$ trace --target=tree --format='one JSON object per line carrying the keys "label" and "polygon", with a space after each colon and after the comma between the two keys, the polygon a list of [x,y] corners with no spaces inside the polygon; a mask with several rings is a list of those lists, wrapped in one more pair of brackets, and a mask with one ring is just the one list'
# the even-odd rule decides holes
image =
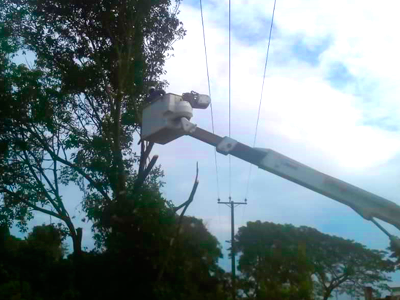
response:
{"label": "tree", "polygon": [[33,227],[32,232],[29,233],[27,239],[26,239],[30,247],[38,249],[42,251],[46,252],[48,257],[51,257],[55,260],[59,260],[65,256],[66,252],[66,246],[62,244],[65,237],[65,233],[59,228],[57,228],[53,225],[42,225]]}
{"label": "tree", "polygon": [[[0,184],[3,206],[1,211],[4,220],[18,220],[23,227],[34,211],[50,214],[64,222],[73,241],[74,253],[81,253],[82,229],[76,229],[65,207],[59,186],[75,182],[84,193],[83,206],[89,220],[94,221],[98,239],[104,238],[110,231],[114,216],[126,215],[127,205],[133,206],[133,199],[127,199],[127,181],[134,181],[134,195],[138,193],[155,163],[156,157],[147,165],[152,145],[142,141],[138,154],[133,148],[133,141],[140,129],[140,114],[147,88],[152,85],[166,85],[159,80],[168,51],[172,49],[173,42],[185,34],[177,17],[179,0],[173,6],[170,0],[145,1],[123,0],[81,1],[73,0],[1,0],[0,5],[3,40],[1,47],[2,58],[1,107],[12,108],[11,113],[4,111],[5,120],[0,126],[3,133],[0,143],[5,157],[1,162],[2,173]],[[15,65],[11,58],[19,51],[28,51],[37,57],[31,66]],[[158,169],[154,173],[161,175]]]}
{"label": "tree", "polygon": [[238,242],[238,250],[243,253],[239,261],[239,268],[245,276],[244,290],[248,292],[256,299],[263,291],[270,293],[278,289],[282,296],[282,284],[284,288],[283,295],[287,295],[288,288],[295,293],[302,293],[303,297],[310,297],[311,284],[314,280],[314,290],[325,300],[329,298],[334,290],[344,293],[351,294],[358,296],[362,295],[364,286],[371,286],[378,290],[388,289],[386,282],[391,280],[387,273],[394,271],[394,265],[392,261],[385,258],[387,252],[367,249],[364,245],[337,237],[321,233],[313,228],[303,226],[298,228],[291,225],[282,225],[259,221],[248,223],[246,227],[240,228],[236,237]]}
{"label": "tree", "polygon": [[173,253],[162,279],[166,284],[162,284],[159,292],[166,299],[225,299],[224,290],[220,283],[224,273],[218,265],[218,259],[222,257],[221,249],[218,241],[207,229],[201,220],[194,217],[183,217],[182,224],[179,234],[174,241]]}
{"label": "tree", "polygon": [[[75,254],[81,251],[81,230],[75,228],[71,218],[66,209],[60,191],[60,178],[58,161],[51,153],[59,154],[64,150],[59,137],[65,133],[59,128],[53,125],[54,121],[63,122],[68,118],[68,114],[61,116],[48,112],[63,101],[56,89],[40,70],[31,70],[23,65],[18,66],[6,57],[3,62],[6,67],[2,69],[3,85],[0,94],[3,101],[2,108],[9,112],[4,112],[3,127],[4,131],[0,138],[0,144],[5,145],[2,159],[0,163],[0,191],[3,204],[0,209],[0,221],[9,225],[16,220],[22,231],[26,231],[27,221],[33,217],[32,211],[44,213],[59,219],[68,229],[73,242]],[[43,135],[46,146],[45,148],[35,136],[39,134]]]}
{"label": "tree", "polygon": [[240,227],[235,239],[236,251],[241,252],[238,268],[242,274],[242,278],[239,282],[239,287],[249,299],[311,299],[312,289],[312,266],[308,263],[305,250],[305,245],[298,240],[293,236],[294,227],[290,225],[279,225],[271,223],[258,221],[256,222],[248,222],[246,227]]}
{"label": "tree", "polygon": [[0,299],[25,299],[29,300],[50,299],[72,299],[62,297],[67,292],[72,282],[70,263],[62,258],[62,241],[64,234],[57,228],[51,225],[35,226],[25,240],[18,239],[10,235],[8,230],[0,230],[3,242],[0,249],[1,254],[0,259]]}
{"label": "tree", "polygon": [[[3,58],[0,77],[0,116],[1,144],[0,179],[0,221],[9,225],[16,221],[24,230],[34,211],[52,215],[64,223],[73,241],[74,250],[73,265],[67,259],[47,260],[53,267],[43,263],[39,276],[34,276],[35,255],[43,258],[57,251],[43,252],[42,233],[48,233],[46,228],[37,229],[29,237],[24,251],[35,250],[24,258],[26,269],[23,277],[33,291],[43,299],[55,299],[65,297],[45,289],[43,282],[54,282],[53,286],[61,286],[59,290],[83,299],[120,299],[131,293],[140,298],[147,299],[157,296],[169,299],[201,299],[215,295],[221,291],[219,280],[223,272],[216,266],[220,252],[217,242],[199,220],[183,218],[184,212],[192,200],[193,196],[181,206],[175,207],[161,195],[160,189],[163,185],[161,168],[156,165],[157,156],[151,157],[152,144],[138,140],[141,127],[141,114],[148,87],[153,86],[163,87],[167,83],[160,81],[165,60],[175,40],[182,38],[185,33],[177,17],[180,1],[160,0],[149,1],[123,0],[78,1],[74,0],[0,0],[1,54]],[[87,215],[85,219],[93,222],[97,249],[89,253],[81,252],[82,229],[75,228],[72,217],[64,207],[68,198],[60,192],[63,185],[76,184],[82,191],[83,208]],[[35,57],[34,62],[20,65],[14,63],[13,56],[25,52]],[[185,273],[181,266],[192,266]],[[181,291],[182,284],[192,287]],[[14,290],[15,285],[11,283],[7,290]],[[177,210],[186,207],[178,217]],[[162,291],[168,292],[169,298]]]}
{"label": "tree", "polygon": [[63,121],[61,117],[55,115],[49,112],[63,100],[55,85],[51,82],[51,78],[46,78],[45,73],[38,69],[32,70],[24,65],[17,66],[12,60],[21,45],[16,37],[10,35],[12,34],[8,18],[0,27],[1,35],[1,55],[0,70],[1,74],[0,95],[2,102],[0,112],[1,117],[0,132],[0,143],[2,147],[0,165],[0,196],[3,204],[0,208],[0,222],[10,225],[13,221],[17,221],[22,231],[26,231],[27,222],[32,216],[32,211],[37,211],[51,215],[63,221],[69,230],[74,243],[74,249],[79,252],[81,236],[75,228],[69,215],[65,208],[59,189],[57,161],[43,148],[29,131],[46,132],[46,139],[49,149],[58,153],[62,150],[58,140],[62,132],[53,125],[54,120]]}
{"label": "tree", "polygon": [[[131,195],[130,182],[128,182],[128,199],[134,198],[135,214],[120,215],[114,218],[115,224],[112,231],[105,240],[105,248],[104,255],[96,256],[94,260],[101,260],[101,263],[94,263],[84,269],[94,268],[99,273],[110,274],[108,279],[103,279],[107,285],[107,293],[101,291],[96,297],[100,299],[118,298],[129,293],[135,286],[135,295],[139,298],[172,299],[193,299],[215,298],[217,294],[223,293],[220,282],[223,271],[218,267],[217,263],[221,253],[217,239],[208,232],[201,220],[191,217],[176,214],[177,208],[163,198],[158,187],[157,175],[150,174],[146,183],[136,195]],[[85,283],[85,286],[98,286],[98,280],[95,275],[86,278],[94,278],[95,282]],[[193,200],[194,188],[185,206]],[[132,272],[132,270],[145,270],[145,272]]]}
{"label": "tree", "polygon": [[367,249],[364,245],[338,237],[320,233],[316,229],[307,227],[299,227],[297,230],[301,239],[307,244],[307,256],[313,265],[314,269],[314,274],[321,290],[321,295],[324,300],[329,298],[336,288],[341,294],[346,293],[361,297],[364,293],[364,287],[369,286],[373,287],[375,291],[390,290],[386,283],[391,280],[387,273],[394,271],[394,263],[390,260],[386,258],[387,254],[385,251]]}

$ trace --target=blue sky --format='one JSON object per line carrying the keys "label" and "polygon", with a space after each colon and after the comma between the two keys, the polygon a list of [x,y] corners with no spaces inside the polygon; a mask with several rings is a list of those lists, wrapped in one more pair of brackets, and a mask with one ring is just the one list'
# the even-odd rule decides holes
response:
{"label": "blue sky", "polygon": [[[315,0],[278,1],[262,107],[257,146],[273,149],[317,169],[393,201],[399,203],[399,165],[400,137],[398,129],[400,105],[395,101],[400,93],[397,70],[400,63],[394,54],[400,44],[393,39],[398,21],[392,11],[398,8],[396,3],[386,3],[384,8],[377,8],[372,1],[339,1],[327,3]],[[247,207],[239,207],[236,214],[239,226],[245,222],[258,220],[312,226],[325,233],[332,234],[360,242],[372,248],[385,249],[389,243],[386,236],[348,207],[272,175],[253,168]],[[273,1],[237,1],[232,2],[232,137],[250,145],[253,139]],[[189,192],[196,160],[200,165],[200,184],[197,197],[187,213],[203,218],[211,230],[222,243],[229,238],[229,210],[216,204],[217,193],[213,148],[186,137],[169,144],[155,149],[165,170],[167,183],[165,194],[172,200],[184,199]],[[213,104],[217,134],[224,136],[228,134],[228,1],[203,1]],[[183,3],[180,16],[188,32],[184,40],[175,44],[175,57],[168,61],[166,66],[170,92],[180,93],[192,90],[207,93],[207,87],[200,13],[197,0]],[[243,200],[246,195],[248,165],[232,158],[232,196],[234,200]],[[227,199],[229,192],[228,161],[226,157],[218,155],[220,198]],[[210,111],[197,111],[193,119],[202,127],[211,130]],[[395,275],[393,285],[400,284],[400,276]],[[400,233],[388,225],[384,225],[393,233]]]}
{"label": "blue sky", "polygon": [[[257,141],[256,147],[270,148],[328,174],[336,177],[400,204],[400,135],[398,127],[400,119],[400,86],[399,61],[400,45],[396,38],[400,21],[396,15],[399,3],[387,1],[378,7],[374,1],[348,0],[329,1],[309,0],[278,1],[277,5]],[[236,209],[237,226],[256,220],[311,226],[325,233],[332,234],[360,242],[372,248],[385,249],[389,243],[387,237],[372,224],[364,220],[348,207],[253,167],[247,205]],[[252,146],[273,4],[273,0],[234,0],[232,4],[232,137]],[[203,219],[212,233],[216,235],[225,249],[230,235],[229,208],[217,205],[217,196],[226,201],[229,194],[228,158],[218,154],[219,180],[219,194],[217,190],[213,148],[186,136],[164,146],[156,146],[152,154],[158,154],[166,176],[165,196],[178,204],[188,197],[194,177],[196,160],[200,168],[200,183],[195,200],[187,213]],[[201,93],[208,93],[199,5],[197,1],[183,1],[180,16],[187,31],[187,37],[175,44],[174,57],[167,61],[165,78],[171,83],[167,91],[177,94],[194,90]],[[216,134],[223,136],[228,134],[228,1],[205,0],[203,3]],[[231,192],[233,200],[238,201],[245,199],[249,165],[234,158],[232,162]],[[76,209],[78,225],[80,194],[74,187],[64,189],[70,211]],[[195,112],[194,121],[202,128],[211,130],[210,110]],[[91,247],[90,226],[85,224],[84,245]],[[400,285],[400,276],[395,274],[393,285]],[[220,263],[229,270],[229,262],[225,259]],[[38,216],[37,224],[49,218]],[[386,226],[392,233],[400,234],[390,226]]]}

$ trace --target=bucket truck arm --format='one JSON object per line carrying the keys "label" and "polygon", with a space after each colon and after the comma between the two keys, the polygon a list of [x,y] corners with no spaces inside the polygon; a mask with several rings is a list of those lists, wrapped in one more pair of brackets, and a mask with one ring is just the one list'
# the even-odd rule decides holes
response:
{"label": "bucket truck arm", "polygon": [[[188,135],[215,147],[220,154],[231,155],[255,165],[264,170],[272,173],[346,205],[350,207],[367,220],[371,221],[387,234],[396,246],[400,246],[399,240],[391,235],[373,219],[376,218],[393,225],[400,230],[400,206],[388,200],[318,171],[270,149],[252,148],[228,137],[223,138],[200,128],[189,121],[192,116],[192,106],[196,108],[205,108],[204,103],[211,100],[204,95],[198,95],[197,99],[201,100],[202,106],[190,104],[179,96],[168,93],[164,98],[146,108],[143,113],[143,130],[142,139],[152,141],[156,143],[165,144],[183,135]],[[185,108],[189,110],[184,113]]]}

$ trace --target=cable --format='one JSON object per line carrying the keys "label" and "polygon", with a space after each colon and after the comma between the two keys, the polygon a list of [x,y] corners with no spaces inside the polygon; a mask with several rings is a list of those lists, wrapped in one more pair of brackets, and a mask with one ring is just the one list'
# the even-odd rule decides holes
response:
{"label": "cable", "polygon": [[384,228],[373,218],[371,220],[372,224],[373,223],[383,232],[391,239],[392,237],[392,235]]}
{"label": "cable", "polygon": [[243,205],[242,214],[240,224],[241,224],[240,227],[243,227],[244,225],[244,219],[246,207],[248,205]]}
{"label": "cable", "polygon": [[[206,43],[205,30],[203,15],[203,13],[202,0],[200,0],[200,4],[201,18],[203,34],[203,39],[205,55],[206,68],[208,85],[208,91],[211,99],[210,75],[209,77],[208,59]],[[219,200],[220,199],[219,180],[218,169],[217,156],[216,149],[214,149],[214,155],[216,174],[217,190],[217,194]],[[211,116],[212,126],[212,130],[213,134],[215,134],[214,121],[213,109],[212,100],[210,103]]]}
{"label": "cable", "polygon": [[[263,93],[266,73],[268,62],[270,45],[271,41],[272,32],[274,19],[276,3],[276,0],[274,0],[274,3],[272,15],[270,28],[269,33],[268,44],[267,48],[266,59],[264,68],[263,79],[261,89],[261,93],[258,110],[256,125],[254,138],[253,143],[253,147],[255,147],[257,137],[259,121],[262,102],[263,97]],[[247,198],[249,187],[250,179],[251,177],[252,165],[250,165],[249,170],[248,181],[247,183],[246,194],[245,198]]]}
{"label": "cable", "polygon": [[[231,0],[229,0],[229,69],[228,67],[229,71],[229,138],[231,138]],[[229,154],[229,197],[231,197],[231,157]]]}

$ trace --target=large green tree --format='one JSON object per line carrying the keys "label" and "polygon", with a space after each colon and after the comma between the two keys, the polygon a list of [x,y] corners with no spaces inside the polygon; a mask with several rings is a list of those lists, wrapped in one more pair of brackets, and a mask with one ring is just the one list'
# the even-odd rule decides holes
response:
{"label": "large green tree", "polygon": [[71,270],[68,266],[69,265],[63,257],[63,248],[62,241],[64,237],[64,233],[57,227],[51,225],[35,226],[25,240],[18,239],[10,235],[7,227],[2,226],[0,230],[0,237],[2,242],[0,244],[0,299],[24,299],[28,300],[51,299],[71,299],[73,298],[63,297],[68,291],[69,287],[72,283]]}
{"label": "large green tree", "polygon": [[320,293],[324,300],[329,298],[335,289],[342,294],[344,293],[359,297],[363,295],[365,286],[372,286],[376,292],[390,289],[387,284],[390,280],[389,273],[394,271],[394,265],[393,261],[387,258],[387,252],[378,250],[369,249],[359,243],[334,236],[324,234],[313,228],[303,226],[296,229],[298,236],[307,246],[307,256],[312,264]]}
{"label": "large green tree", "polygon": [[[161,0],[105,0],[101,1],[53,0],[0,0],[1,53],[2,61],[1,69],[0,142],[1,147],[0,176],[1,221],[10,225],[16,221],[24,230],[34,211],[52,215],[65,224],[72,239],[75,253],[80,254],[71,266],[65,259],[54,265],[60,269],[66,285],[59,290],[70,292],[70,299],[121,299],[132,293],[140,299],[149,299],[156,296],[160,299],[202,299],[223,293],[219,280],[224,274],[217,266],[220,251],[216,240],[206,229],[201,221],[183,216],[195,193],[197,181],[190,197],[182,206],[175,207],[163,197],[160,191],[163,175],[160,167],[154,167],[156,156],[151,157],[152,144],[141,142],[138,147],[141,122],[141,112],[148,87],[155,85],[161,87],[167,83],[160,81],[164,63],[174,41],[185,34],[177,17],[179,1]],[[89,220],[94,223],[95,237],[99,251],[81,253],[82,230],[76,227],[65,205],[70,199],[60,191],[69,183],[75,183],[82,191],[83,207]],[[26,64],[16,65],[14,55],[23,56],[24,50],[28,56]],[[36,241],[41,236],[42,228],[29,236]],[[28,276],[32,289],[36,289],[36,279]],[[40,252],[42,242],[35,242],[35,248]],[[79,280],[71,280],[68,276],[76,276]],[[44,278],[59,278],[47,274]],[[27,263],[35,258],[28,256]],[[184,209],[178,217],[178,209]]]}
{"label": "large green tree", "polygon": [[312,267],[307,261],[305,244],[293,236],[293,227],[289,225],[281,225],[265,222],[256,221],[258,222],[248,222],[246,226],[240,228],[236,236],[235,251],[241,253],[238,268],[242,275],[240,282],[240,288],[249,299],[274,299],[278,300],[282,299],[311,299],[312,295]]}
{"label": "large green tree", "polygon": [[[169,283],[161,286],[165,288],[160,290],[166,299],[211,299],[209,300],[225,299],[225,292],[221,283],[221,280],[224,273],[218,265],[218,259],[222,257],[220,246],[217,240],[207,229],[202,221],[194,217],[183,217],[181,226],[179,226],[179,234],[174,239],[172,256],[165,269],[165,273],[162,279]],[[168,298],[166,293],[169,293]]]}
{"label": "large green tree", "polygon": [[[165,213],[169,213],[161,202],[152,197],[144,199],[143,203],[138,206],[141,218],[136,218],[136,228],[130,230],[130,235],[120,234],[108,239],[107,251],[83,253],[80,262],[83,274],[80,285],[75,284],[74,275],[75,265],[70,258],[61,257],[63,232],[56,227],[48,225],[34,227],[25,240],[18,239],[10,235],[6,227],[0,227],[0,296],[5,299],[49,299],[124,299],[128,295],[143,299],[193,300],[202,299],[226,299],[227,290],[223,284],[224,273],[217,264],[221,253],[218,241],[208,231],[202,221],[193,217],[182,217],[180,225],[159,224],[161,220],[166,220]],[[168,257],[169,256],[163,276],[160,276],[160,271]],[[169,253],[167,249],[174,250]],[[178,229],[179,235],[175,234]]]}
{"label": "large green tree", "polygon": [[303,226],[297,227],[257,221],[258,222],[248,222],[247,226],[240,228],[236,236],[237,242],[237,251],[242,253],[239,262],[239,270],[243,273],[242,288],[245,293],[254,299],[262,299],[266,297],[271,297],[275,299],[309,299],[313,293],[325,300],[329,298],[335,290],[341,293],[351,294],[357,296],[361,296],[365,286],[371,286],[378,290],[388,289],[387,282],[391,280],[387,274],[394,271],[394,263],[386,257],[387,253],[383,251],[371,250],[360,244],[353,241],[321,233],[313,228]]}
{"label": "large green tree", "polygon": [[[22,228],[35,210],[60,219],[67,227],[72,238],[75,254],[81,251],[82,230],[74,227],[72,219],[65,207],[66,200],[60,192],[60,186],[75,182],[83,192],[83,206],[89,220],[94,222],[98,240],[102,243],[112,227],[114,219],[134,214],[135,198],[140,197],[140,189],[150,182],[146,179],[151,170],[156,158],[147,164],[153,144],[142,142],[138,150],[134,148],[134,140],[140,132],[140,115],[146,93],[149,86],[166,84],[159,80],[168,51],[172,49],[173,42],[185,34],[177,17],[179,1],[161,0],[152,1],[122,0],[83,1],[73,0],[0,0],[1,58],[1,115],[5,117],[0,124],[2,157],[1,166],[0,191],[3,203],[1,210],[3,222],[18,221]],[[17,52],[20,56],[23,50],[36,58],[31,64],[17,65],[13,62],[13,57]],[[154,169],[155,174],[161,175],[159,169]],[[128,191],[127,182],[132,183]]]}

